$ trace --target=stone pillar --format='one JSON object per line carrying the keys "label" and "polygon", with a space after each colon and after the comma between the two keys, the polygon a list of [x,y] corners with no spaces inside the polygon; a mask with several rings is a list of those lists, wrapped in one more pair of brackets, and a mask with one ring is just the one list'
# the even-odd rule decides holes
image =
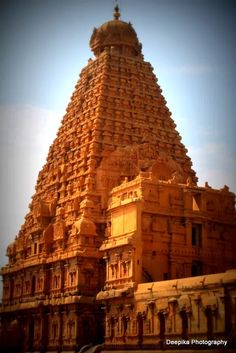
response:
{"label": "stone pillar", "polygon": [[47,307],[43,307],[40,311],[40,316],[42,324],[41,340],[40,349],[41,352],[46,352],[48,343],[49,329],[48,321],[49,313],[47,309]]}
{"label": "stone pillar", "polygon": [[59,350],[62,350],[63,336],[63,318],[64,310],[63,306],[61,306],[58,308],[59,324],[59,333],[58,344]]}

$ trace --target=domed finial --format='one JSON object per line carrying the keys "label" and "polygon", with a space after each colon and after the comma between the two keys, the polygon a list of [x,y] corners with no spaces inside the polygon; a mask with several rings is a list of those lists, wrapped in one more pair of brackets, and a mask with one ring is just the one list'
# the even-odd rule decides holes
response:
{"label": "domed finial", "polygon": [[114,9],[114,18],[115,20],[119,20],[120,16],[119,8],[117,4]]}

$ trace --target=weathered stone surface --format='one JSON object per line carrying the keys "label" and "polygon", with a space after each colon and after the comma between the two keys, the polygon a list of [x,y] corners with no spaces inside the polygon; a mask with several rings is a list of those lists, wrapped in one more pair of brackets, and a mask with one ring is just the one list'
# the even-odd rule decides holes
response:
{"label": "weathered stone surface", "polygon": [[[130,24],[120,21],[117,8],[115,18],[93,31],[90,43],[96,57],[82,70],[56,138],[49,150],[46,164],[39,173],[34,195],[24,222],[15,240],[7,249],[9,263],[0,271],[3,277],[2,324],[1,333],[9,333],[8,327],[22,331],[22,351],[76,351],[85,344],[105,341],[105,345],[118,348],[162,345],[166,335],[177,337],[190,334],[197,335],[208,337],[213,318],[218,320],[211,329],[211,335],[222,335],[230,328],[231,338],[235,335],[235,320],[231,314],[235,311],[235,271],[210,277],[206,275],[225,271],[236,266],[234,257],[236,220],[234,204],[235,196],[226,186],[220,190],[214,190],[206,183],[205,187],[198,187],[196,176],[186,149],[182,143],[150,64],[144,61],[136,33]],[[204,275],[196,280],[188,276]],[[182,330],[180,325],[188,325],[188,330]],[[202,312],[196,315],[200,304]],[[102,332],[105,324],[106,333]]]}
{"label": "weathered stone surface", "polygon": [[[195,349],[200,347],[194,340],[204,340],[210,342],[214,340],[221,341],[227,341],[227,347],[232,349],[232,332],[226,336],[225,330],[229,330],[231,323],[224,320],[234,320],[230,312],[234,307],[232,300],[235,294],[236,274],[236,270],[231,270],[224,273],[157,282],[138,284],[133,293],[127,290],[105,290],[98,294],[98,299],[107,302],[106,329],[106,345],[107,349],[119,346],[121,350],[144,347],[155,347],[159,349],[175,348],[175,344],[169,344],[168,341],[178,341],[177,345],[177,349]],[[211,346],[206,345],[200,348],[224,349],[225,345],[218,346],[212,342]],[[182,343],[187,340],[189,343]]]}

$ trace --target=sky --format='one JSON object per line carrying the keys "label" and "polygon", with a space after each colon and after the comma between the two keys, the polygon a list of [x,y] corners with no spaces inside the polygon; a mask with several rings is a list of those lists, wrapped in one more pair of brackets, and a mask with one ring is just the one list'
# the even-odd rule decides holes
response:
{"label": "sky", "polygon": [[[89,40],[94,28],[113,18],[114,0],[1,0],[0,5],[0,196],[0,267],[8,261],[5,255],[7,245],[14,240],[26,215],[31,196],[33,195],[38,173],[45,162],[48,150],[55,137],[81,70],[92,56],[89,46]],[[118,0],[121,12],[121,19],[132,23],[143,46],[144,59],[151,63],[179,132],[191,158],[201,186],[207,181],[213,188],[221,188],[226,184],[236,193],[236,145],[235,141],[236,121],[235,115],[236,49],[236,1],[227,0]]]}

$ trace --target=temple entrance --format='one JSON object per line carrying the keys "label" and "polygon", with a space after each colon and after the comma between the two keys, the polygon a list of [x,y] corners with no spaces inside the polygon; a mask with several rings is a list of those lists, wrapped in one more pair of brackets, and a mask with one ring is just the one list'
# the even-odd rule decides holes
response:
{"label": "temple entrance", "polygon": [[33,350],[34,338],[35,325],[34,318],[32,317],[30,317],[28,323],[28,337],[29,349],[32,350]]}
{"label": "temple entrance", "polygon": [[202,275],[203,272],[202,267],[203,267],[201,261],[193,261],[192,264],[192,276],[198,276]]}
{"label": "temple entrance", "polygon": [[143,341],[143,318],[141,313],[139,313],[137,317],[137,325],[138,331],[137,329],[138,333],[138,344],[141,345]]}
{"label": "temple entrance", "polygon": [[207,322],[207,339],[212,339],[213,337],[213,319],[212,310],[209,308],[208,307],[205,311],[206,318]]}
{"label": "temple entrance", "polygon": [[161,311],[158,315],[159,320],[160,330],[159,337],[160,335],[160,340],[163,340],[165,337],[165,318],[163,313]]}
{"label": "temple entrance", "polygon": [[186,311],[182,311],[180,315],[181,316],[182,324],[182,337],[183,339],[187,339],[188,337],[188,319]]}
{"label": "temple entrance", "polygon": [[90,323],[90,319],[86,317],[82,319],[82,331],[83,329],[82,339],[83,345],[93,343],[94,339],[94,333]]}

